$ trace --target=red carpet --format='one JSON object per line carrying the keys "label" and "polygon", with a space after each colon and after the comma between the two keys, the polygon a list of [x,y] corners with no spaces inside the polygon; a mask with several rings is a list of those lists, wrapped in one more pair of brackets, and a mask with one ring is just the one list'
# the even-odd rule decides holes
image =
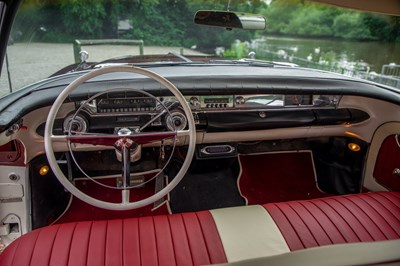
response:
{"label": "red carpet", "polygon": [[[152,212],[153,204],[137,209],[125,211],[114,211],[101,209],[90,205],[74,197],[73,197],[72,202],[69,208],[66,212],[56,223],[63,223],[77,221],[90,221],[94,220],[117,219],[136,217],[155,215],[168,214],[168,208],[166,202],[153,211]],[[79,189],[93,197],[102,200],[116,203],[121,201],[121,191],[119,190],[106,188],[88,180],[81,180],[76,181],[76,185]],[[154,194],[155,186],[155,182],[153,181],[140,188],[131,189],[130,196],[130,201],[138,201]],[[111,186],[115,185],[115,178],[101,179],[103,183]]]}
{"label": "red carpet", "polygon": [[293,200],[297,200],[310,199],[328,196],[328,194],[322,192],[317,188],[312,160],[312,156],[311,152],[302,151],[300,152],[276,153],[269,153],[253,155],[239,155],[241,167],[241,174],[238,181],[239,189],[243,197],[247,198],[248,204],[262,204],[270,202],[281,202]]}

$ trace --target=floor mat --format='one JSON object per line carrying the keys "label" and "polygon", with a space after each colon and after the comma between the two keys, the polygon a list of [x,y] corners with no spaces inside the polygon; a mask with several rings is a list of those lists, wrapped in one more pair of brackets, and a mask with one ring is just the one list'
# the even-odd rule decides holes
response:
{"label": "floor mat", "polygon": [[[169,211],[168,201],[164,201],[160,206],[153,210],[153,204],[137,209],[125,211],[115,211],[98,208],[90,205],[82,201],[75,197],[73,197],[69,207],[66,211],[55,223],[63,223],[75,221],[86,221],[112,219],[117,219],[155,215],[167,214]],[[79,180],[75,182],[77,187],[82,191],[98,199],[111,202],[121,202],[121,190],[109,189],[88,180]],[[150,196],[154,194],[155,186],[155,181],[152,181],[142,187],[131,190],[130,199],[132,201],[137,201]],[[100,180],[104,183],[111,186],[115,184],[115,178],[108,178]]]}
{"label": "floor mat", "polygon": [[199,173],[188,172],[175,189],[170,192],[170,204],[172,212],[175,213],[205,210],[244,205],[245,203],[238,190],[236,183],[239,169],[232,166],[231,168],[227,168],[211,170],[213,167],[204,167],[204,169],[209,169],[210,171]]}
{"label": "floor mat", "polygon": [[241,168],[241,172],[238,181],[239,189],[242,195],[247,201],[248,204],[261,204],[271,202],[280,202],[294,200],[310,199],[329,196],[329,194],[324,193],[319,190],[316,184],[315,172],[312,159],[312,153],[309,151],[300,151],[298,152],[289,152],[267,153],[261,154],[239,155],[239,159]]}

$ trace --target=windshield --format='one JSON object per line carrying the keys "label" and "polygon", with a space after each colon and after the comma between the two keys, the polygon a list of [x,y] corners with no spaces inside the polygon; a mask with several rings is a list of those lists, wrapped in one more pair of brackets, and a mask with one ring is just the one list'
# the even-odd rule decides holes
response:
{"label": "windshield", "polygon": [[[100,62],[127,62],[122,60],[108,60],[113,58],[135,56],[134,63],[147,62],[161,63],[166,62],[208,61],[215,58],[230,59],[250,58],[277,62],[289,62],[301,66],[331,71],[367,79],[400,88],[400,18],[395,17],[349,10],[301,0],[276,0],[230,1],[230,10],[264,15],[268,24],[265,30],[250,30],[218,28],[194,24],[193,17],[197,10],[226,10],[229,1],[188,0],[135,0],[113,1],[104,0],[90,1],[65,0],[59,1],[42,0],[36,1],[23,1],[14,23],[1,76],[0,97],[53,75],[93,67]],[[88,53],[87,62],[83,67],[81,63],[82,50]]]}

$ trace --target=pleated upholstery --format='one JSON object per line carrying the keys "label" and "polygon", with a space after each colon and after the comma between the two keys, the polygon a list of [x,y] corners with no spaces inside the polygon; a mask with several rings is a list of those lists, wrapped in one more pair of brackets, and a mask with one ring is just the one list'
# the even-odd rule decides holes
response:
{"label": "pleated upholstery", "polygon": [[35,230],[21,237],[12,243],[3,253],[0,257],[0,265],[55,265],[59,266],[66,265],[76,266],[83,265],[132,265],[200,265],[226,262],[226,257],[213,219],[209,211],[179,214],[105,221],[79,222],[55,225]]}
{"label": "pleated upholstery", "polygon": [[[13,242],[0,256],[0,265],[54,265],[58,266],[103,265],[123,266],[148,265],[203,265],[227,262],[224,248],[212,215],[208,210],[202,212],[102,221],[66,223],[51,226],[32,231]],[[400,238],[400,192],[374,192],[370,193],[342,196],[338,196],[312,200],[271,203],[263,205],[277,225],[290,250],[296,250],[332,244],[386,240]],[[225,225],[231,227],[234,223]],[[248,243],[249,248],[254,243]]]}
{"label": "pleated upholstery", "polygon": [[358,194],[343,196],[339,196],[303,201],[295,201],[276,203],[271,203],[263,205],[266,210],[270,213],[285,239],[291,251],[307,248],[333,244],[376,241],[395,239],[400,239],[400,193],[396,192],[375,192],[373,193]]}

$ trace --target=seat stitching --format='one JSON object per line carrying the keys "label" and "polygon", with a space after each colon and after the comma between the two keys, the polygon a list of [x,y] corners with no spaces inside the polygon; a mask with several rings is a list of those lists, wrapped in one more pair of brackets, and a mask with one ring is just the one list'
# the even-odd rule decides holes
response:
{"label": "seat stitching", "polygon": [[[298,238],[301,243],[303,247],[304,249],[305,247],[305,246],[302,240],[297,231],[294,227],[290,220],[288,218],[284,211],[279,207],[279,205],[274,203],[273,205],[277,207],[282,214],[286,219]],[[288,205],[285,203],[284,203],[284,204]]]}
{"label": "seat stitching", "polygon": [[[374,200],[378,203],[389,212],[399,221],[400,221],[400,218],[395,215],[392,211],[392,210],[387,207],[387,206],[382,203],[377,199],[370,194],[368,192],[366,195],[370,198]],[[374,195],[378,196],[381,194],[376,194]],[[387,200],[389,200],[385,197],[382,197]],[[394,203],[390,201],[392,204]]]}
{"label": "seat stitching", "polygon": [[299,214],[291,205],[292,204],[286,204],[290,207],[289,208],[293,210],[293,211],[299,218],[303,223],[307,229],[317,245],[319,246],[319,244],[317,240],[314,235],[310,229],[310,228],[305,221]]}
{"label": "seat stitching", "polygon": [[53,252],[55,240],[57,236],[61,226],[60,224],[58,227],[57,225],[57,229],[51,245],[51,247],[49,259],[47,264],[49,265],[53,254]]}
{"label": "seat stitching", "polygon": [[[382,234],[385,238],[387,238],[385,234],[380,227],[370,216],[365,213],[366,212],[362,210],[359,205],[355,202],[354,201],[353,197],[348,197],[343,199],[351,202],[362,212],[363,212],[368,219],[374,224],[375,224],[378,229]],[[379,213],[377,214],[380,216],[382,216]]]}
{"label": "seat stitching", "polygon": [[[369,202],[364,199],[363,197],[359,197],[359,199],[366,203],[368,205],[380,216],[393,231],[397,234],[395,229],[389,222],[386,218],[386,216],[381,214],[376,208],[376,207]],[[380,203],[375,199],[373,198],[371,199],[378,203]],[[392,216],[393,216],[392,213],[391,213],[388,211]]]}
{"label": "seat stitching", "polygon": [[194,260],[192,252],[192,249],[190,243],[189,238],[186,227],[185,221],[182,215],[180,213],[179,217],[180,216],[183,222],[183,226],[185,231],[186,237],[188,244],[189,249],[192,263],[193,266],[194,264]]}
{"label": "seat stitching", "polygon": [[105,236],[104,246],[104,250],[105,250],[103,259],[104,263],[104,265],[106,264],[107,244],[107,240],[108,230],[109,222],[110,221],[106,220]]}
{"label": "seat stitching", "polygon": [[38,239],[40,235],[43,231],[44,230],[40,230],[40,231],[37,235],[36,239],[35,240],[34,246],[32,251],[31,254],[29,262],[29,266],[30,265],[32,264],[32,260],[34,252],[36,248],[36,244]]}
{"label": "seat stitching", "polygon": [[176,255],[175,242],[173,237],[171,224],[170,221],[170,216],[166,216],[167,218],[168,225],[170,229],[169,232],[170,230],[170,236],[172,241],[173,247],[173,252],[175,264],[176,265],[178,264]]}
{"label": "seat stitching", "polygon": [[93,220],[90,224],[89,235],[88,241],[88,245],[86,253],[86,265],[88,265],[89,252],[90,244],[92,233]]}
{"label": "seat stitching", "polygon": [[140,230],[140,220],[138,217],[137,222],[137,231],[138,241],[138,245],[139,253],[138,251],[139,257],[139,262],[140,264],[138,265],[142,265],[142,259],[141,248],[141,244],[140,235],[141,237]]}
{"label": "seat stitching", "polygon": [[358,219],[357,215],[354,215],[348,207],[340,201],[335,198],[333,198],[331,199],[337,202],[341,205],[346,209],[348,210],[351,215],[352,213],[352,217],[354,217],[365,230],[372,239],[375,240],[375,239],[369,231],[365,226],[360,220],[361,219]]}
{"label": "seat stitching", "polygon": [[21,240],[18,240],[16,244],[16,248],[15,246],[13,256],[11,261],[11,265],[13,265],[15,257],[15,253],[16,254],[18,249],[21,242]]}
{"label": "seat stitching", "polygon": [[306,204],[303,204],[305,203],[300,201],[299,203],[301,204],[310,215],[316,222],[321,228],[322,230],[328,238],[332,245],[334,243],[330,236],[326,231],[325,229],[320,222],[314,215],[307,207]]}
{"label": "seat stitching", "polygon": [[[398,192],[394,193],[391,193],[390,195],[400,199],[400,193]],[[384,194],[388,194],[386,193],[384,193]],[[382,194],[383,194],[383,193],[382,193]]]}
{"label": "seat stitching", "polygon": [[153,233],[153,238],[155,241],[155,248],[157,259],[157,264],[160,265],[160,258],[158,250],[157,240],[157,236],[155,227],[154,218],[155,217],[151,216],[152,226],[153,224],[153,229],[154,235]]}
{"label": "seat stitching", "polygon": [[124,235],[124,229],[125,219],[121,220],[121,241],[120,239],[121,243],[120,242],[121,246],[121,249],[120,254],[122,257],[121,261],[121,265],[124,265],[124,237],[125,233]]}
{"label": "seat stitching", "polygon": [[212,263],[211,260],[210,252],[205,237],[201,223],[199,218],[197,212],[195,212],[195,216],[198,222],[201,233],[204,241],[207,253],[208,259],[208,264],[211,264]]}
{"label": "seat stitching", "polygon": [[[379,195],[385,198],[393,204],[397,206],[397,203],[393,201],[394,200],[390,197],[388,197],[386,193],[380,193],[377,195]],[[396,198],[400,198],[398,197],[396,196]],[[392,193],[391,195],[393,195]]]}
{"label": "seat stitching", "polygon": [[[324,214],[327,220],[328,219],[336,229],[336,230],[340,235],[343,239],[345,242],[346,240],[346,238],[337,226],[332,220],[324,211],[319,205],[315,204],[315,202],[309,201],[309,203],[311,203],[313,205],[322,212],[323,216]],[[329,240],[330,238],[333,244],[333,240],[330,237],[328,233]],[[324,227],[321,224],[322,229],[325,231]],[[329,204],[328,207],[330,207]]]}
{"label": "seat stitching", "polygon": [[124,234],[125,223],[126,219],[124,219],[120,222],[122,222],[121,231],[121,251],[122,261],[122,265],[125,265],[124,247],[124,240],[125,232]]}
{"label": "seat stitching", "polygon": [[69,245],[69,249],[68,253],[67,264],[65,265],[69,265],[69,264],[71,253],[71,249],[72,243],[74,236],[76,228],[78,223],[76,223],[78,222],[74,223],[74,227],[72,233],[71,239]]}
{"label": "seat stitching", "polygon": [[[324,199],[317,200],[320,201],[324,203],[342,219],[345,223],[346,224],[347,224],[350,229],[358,239],[361,243],[361,239],[348,222],[342,215],[342,214],[337,211],[336,210],[336,209],[329,204],[329,201]],[[349,242],[345,239],[347,238],[342,233],[339,229],[339,231],[343,237],[346,242]],[[331,197],[330,199],[332,199]],[[324,213],[326,213],[325,211]]]}

